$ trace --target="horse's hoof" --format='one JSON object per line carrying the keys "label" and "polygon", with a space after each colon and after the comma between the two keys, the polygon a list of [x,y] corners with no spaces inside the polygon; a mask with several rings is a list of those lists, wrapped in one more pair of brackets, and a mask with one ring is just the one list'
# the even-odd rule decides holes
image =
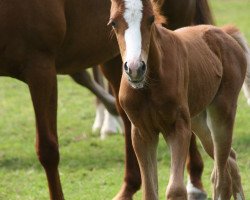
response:
{"label": "horse's hoof", "polygon": [[132,198],[124,197],[117,197],[113,198],[113,200],[132,200]]}
{"label": "horse's hoof", "polygon": [[100,132],[101,134],[101,139],[105,139],[108,135],[116,134],[122,132],[122,130],[121,126],[119,122],[119,118],[117,116],[111,115],[106,109],[105,112],[105,116],[103,124]]}
{"label": "horse's hoof", "polygon": [[187,188],[188,200],[207,200],[207,196],[206,192],[205,192],[202,190],[196,187],[192,184],[190,180],[189,180],[187,184]]}
{"label": "horse's hoof", "polygon": [[119,193],[111,200],[132,200],[132,196],[131,195],[121,194],[123,193]]}
{"label": "horse's hoof", "polygon": [[188,193],[188,200],[207,200],[207,194],[205,192],[201,191],[200,192],[196,192]]}

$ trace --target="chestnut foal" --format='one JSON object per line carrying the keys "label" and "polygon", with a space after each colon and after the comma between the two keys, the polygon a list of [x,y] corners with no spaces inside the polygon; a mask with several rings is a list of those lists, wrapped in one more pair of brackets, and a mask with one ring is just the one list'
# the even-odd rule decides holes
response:
{"label": "chestnut foal", "polygon": [[113,26],[119,45],[124,65],[119,97],[120,103],[132,123],[132,142],[139,164],[142,180],[143,200],[158,200],[157,165],[157,148],[159,133],[160,131],[169,145],[171,153],[171,174],[165,197],[170,200],[180,200],[187,199],[187,194],[184,182],[184,169],[190,143],[192,131],[199,137],[205,150],[214,160],[214,169],[212,175],[212,181],[214,186],[213,199],[218,200],[229,200],[232,195],[238,200],[244,199],[240,176],[236,162],[236,156],[231,147],[234,120],[236,111],[238,95],[245,78],[247,63],[246,57],[250,54],[245,39],[235,27],[218,28],[208,25],[189,27],[171,31],[163,27],[164,19],[159,13],[155,4],[148,0],[112,0],[110,20],[109,24]]}

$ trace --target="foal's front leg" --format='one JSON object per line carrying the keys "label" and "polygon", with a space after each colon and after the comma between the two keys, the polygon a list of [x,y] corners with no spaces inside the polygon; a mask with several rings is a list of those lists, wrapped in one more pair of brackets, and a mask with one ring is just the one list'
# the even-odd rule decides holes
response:
{"label": "foal's front leg", "polygon": [[158,198],[158,189],[157,168],[157,148],[159,136],[159,134],[154,132],[149,133],[141,131],[140,131],[134,126],[132,126],[132,141],[135,152],[138,160],[141,173],[142,182],[142,186],[143,200],[157,200]]}
{"label": "foal's front leg", "polygon": [[170,148],[171,154],[171,166],[169,183],[167,188],[166,195],[168,200],[185,200],[187,199],[187,195],[186,188],[184,182],[184,172],[187,155],[188,153],[191,136],[190,122],[187,122],[184,118],[180,118],[176,120],[173,131],[169,133],[163,133],[164,137],[168,143]]}

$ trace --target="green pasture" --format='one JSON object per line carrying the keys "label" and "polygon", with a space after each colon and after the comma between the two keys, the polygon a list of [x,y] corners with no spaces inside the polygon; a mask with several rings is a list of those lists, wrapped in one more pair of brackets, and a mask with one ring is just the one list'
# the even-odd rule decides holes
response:
{"label": "green pasture", "polygon": [[[123,136],[116,134],[102,142],[97,135],[91,135],[91,128],[94,118],[94,96],[87,90],[77,85],[68,76],[58,76],[59,97],[58,116],[58,131],[59,137],[61,158],[60,167],[60,173],[65,196],[66,200],[110,200],[116,193],[119,189],[123,179],[124,153],[124,143]],[[0,78],[0,136],[0,200],[46,200],[49,198],[46,178],[43,170],[36,157],[34,145],[35,139],[35,125],[33,109],[30,98],[27,86],[20,82],[10,78]],[[237,152],[238,158],[238,164],[241,172],[243,185],[245,190],[246,200],[250,199],[250,107],[247,106],[245,98],[241,94],[239,99],[237,117],[235,128],[233,146]],[[235,24],[240,28],[250,42],[250,0],[212,0],[211,3],[213,12],[218,25],[229,24]],[[168,182],[170,159],[168,148],[161,137],[159,146],[158,157],[159,179],[159,193],[160,199],[164,199],[165,192],[165,188]],[[210,175],[213,167],[213,163],[200,147],[205,163],[205,168],[203,178],[204,185],[211,199],[211,192]],[[136,195],[135,200],[140,200],[140,192]]]}

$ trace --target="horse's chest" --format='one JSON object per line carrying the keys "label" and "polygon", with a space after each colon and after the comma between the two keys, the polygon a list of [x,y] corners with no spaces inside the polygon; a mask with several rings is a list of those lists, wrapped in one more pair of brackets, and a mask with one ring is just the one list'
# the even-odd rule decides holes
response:
{"label": "horse's chest", "polygon": [[173,124],[176,118],[176,115],[178,108],[177,104],[176,104],[171,101],[162,99],[163,100],[155,100],[149,97],[144,96],[143,98],[136,98],[136,96],[135,96],[129,100],[128,99],[124,102],[123,103],[124,108],[131,122],[137,127],[144,130],[151,131],[149,130],[160,131],[165,130]]}

